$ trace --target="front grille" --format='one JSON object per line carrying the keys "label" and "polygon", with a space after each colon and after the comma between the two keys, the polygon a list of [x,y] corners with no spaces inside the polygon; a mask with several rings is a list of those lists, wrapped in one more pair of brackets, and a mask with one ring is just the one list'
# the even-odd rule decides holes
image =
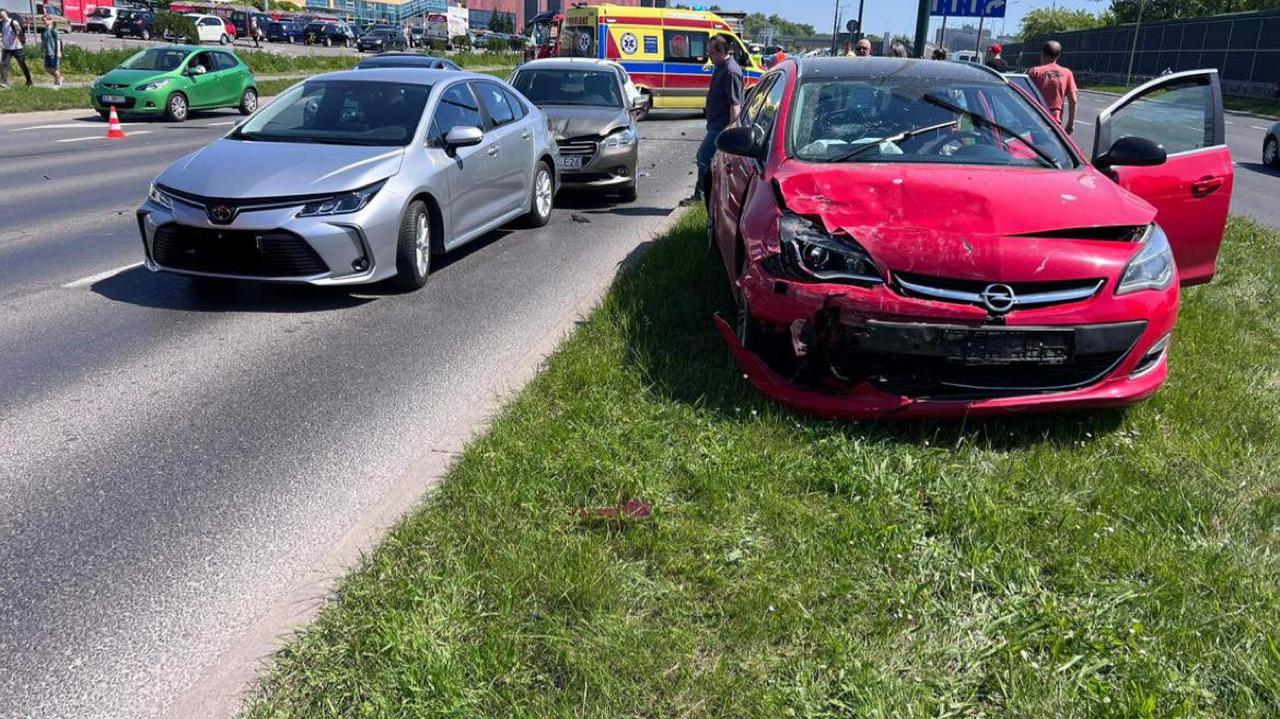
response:
{"label": "front grille", "polygon": [[598,142],[591,140],[566,140],[557,142],[560,155],[573,156],[580,156],[584,158],[583,163],[586,164],[595,156],[598,148]]}
{"label": "front grille", "polygon": [[102,85],[103,87],[113,89],[124,89],[128,87],[128,84],[118,83],[110,83],[104,82]]}
{"label": "front grille", "polygon": [[1003,285],[1013,290],[1018,302],[1012,309],[1031,307],[1041,307],[1080,301],[1093,296],[1104,286],[1105,280],[1098,278],[1043,282],[999,282],[939,277],[903,272],[893,272],[893,289],[906,296],[926,299],[984,306],[980,296],[984,290],[994,284]]}
{"label": "front grille", "polygon": [[925,358],[900,355],[883,355],[878,362],[864,367],[871,372],[870,383],[880,389],[895,395],[944,399],[985,398],[1071,390],[1092,384],[1100,380],[1124,358],[1126,351],[1079,356],[1060,364],[1040,363],[1001,365],[970,365],[955,363],[939,358]]}
{"label": "front grille", "polygon": [[279,230],[266,231],[220,230],[167,223],[156,230],[152,246],[153,259],[162,266],[199,272],[260,277],[302,277],[326,273],[330,270],[317,253],[302,237],[290,232]]}

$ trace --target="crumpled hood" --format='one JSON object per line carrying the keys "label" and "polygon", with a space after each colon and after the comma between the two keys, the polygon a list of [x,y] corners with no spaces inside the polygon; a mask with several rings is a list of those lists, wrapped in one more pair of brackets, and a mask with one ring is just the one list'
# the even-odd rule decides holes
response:
{"label": "crumpled hood", "polygon": [[540,108],[549,119],[554,139],[561,140],[592,136],[604,136],[621,127],[630,125],[630,115],[625,111],[618,108],[580,107],[549,105]]}
{"label": "crumpled hood", "polygon": [[849,163],[827,166],[788,162],[775,176],[789,211],[821,220],[829,230],[843,229],[871,253],[876,261],[893,271],[996,281],[1022,281],[1053,278],[1103,276],[1133,253],[1131,242],[1018,236],[1080,228],[1146,225],[1155,219],[1154,207],[1125,191],[1090,166],[1075,170],[878,163]]}
{"label": "crumpled hood", "polygon": [[158,183],[174,189],[212,198],[241,199],[335,193],[356,189],[389,177],[399,171],[404,148],[260,142],[221,139],[175,162],[156,179]]}
{"label": "crumpled hood", "polygon": [[124,69],[118,68],[112,70],[99,78],[98,83],[122,84],[132,87],[163,77],[168,77],[171,71]]}

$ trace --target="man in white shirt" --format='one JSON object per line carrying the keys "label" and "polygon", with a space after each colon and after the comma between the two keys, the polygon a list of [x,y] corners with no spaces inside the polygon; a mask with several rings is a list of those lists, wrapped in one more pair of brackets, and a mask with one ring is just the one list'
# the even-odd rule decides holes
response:
{"label": "man in white shirt", "polygon": [[0,9],[0,88],[9,88],[9,71],[11,59],[16,59],[28,86],[32,86],[32,79],[24,56],[23,43],[24,39],[21,27],[13,17],[4,9]]}

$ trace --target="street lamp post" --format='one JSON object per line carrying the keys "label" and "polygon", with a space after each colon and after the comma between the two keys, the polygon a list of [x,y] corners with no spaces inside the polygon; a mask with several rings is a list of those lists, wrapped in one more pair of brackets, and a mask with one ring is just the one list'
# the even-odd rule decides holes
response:
{"label": "street lamp post", "polygon": [[1128,66],[1126,81],[1126,86],[1131,85],[1132,79],[1134,61],[1136,54],[1136,48],[1141,25],[1142,15],[1145,4],[1145,0],[1139,0],[1138,13],[1137,21],[1134,30],[1134,34]]}
{"label": "street lamp post", "polygon": [[927,42],[927,35],[930,17],[931,4],[931,0],[919,0],[916,29],[914,44],[914,56],[919,58],[924,56],[925,49]]}

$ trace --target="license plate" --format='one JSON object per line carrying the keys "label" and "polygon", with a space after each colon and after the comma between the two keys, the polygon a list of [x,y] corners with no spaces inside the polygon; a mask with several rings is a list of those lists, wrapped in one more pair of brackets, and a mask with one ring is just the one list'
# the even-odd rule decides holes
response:
{"label": "license plate", "polygon": [[581,169],[583,166],[583,157],[579,156],[560,156],[558,163],[560,169]]}
{"label": "license plate", "polygon": [[961,327],[869,322],[866,336],[861,341],[864,350],[872,352],[933,357],[967,365],[1001,365],[1027,363],[1060,364],[1071,360],[1075,346],[1074,331],[1043,328],[1031,328],[1024,330],[973,329]]}
{"label": "license plate", "polygon": [[119,95],[102,95],[100,98],[100,102],[104,104],[123,104],[126,100],[125,96]]}

